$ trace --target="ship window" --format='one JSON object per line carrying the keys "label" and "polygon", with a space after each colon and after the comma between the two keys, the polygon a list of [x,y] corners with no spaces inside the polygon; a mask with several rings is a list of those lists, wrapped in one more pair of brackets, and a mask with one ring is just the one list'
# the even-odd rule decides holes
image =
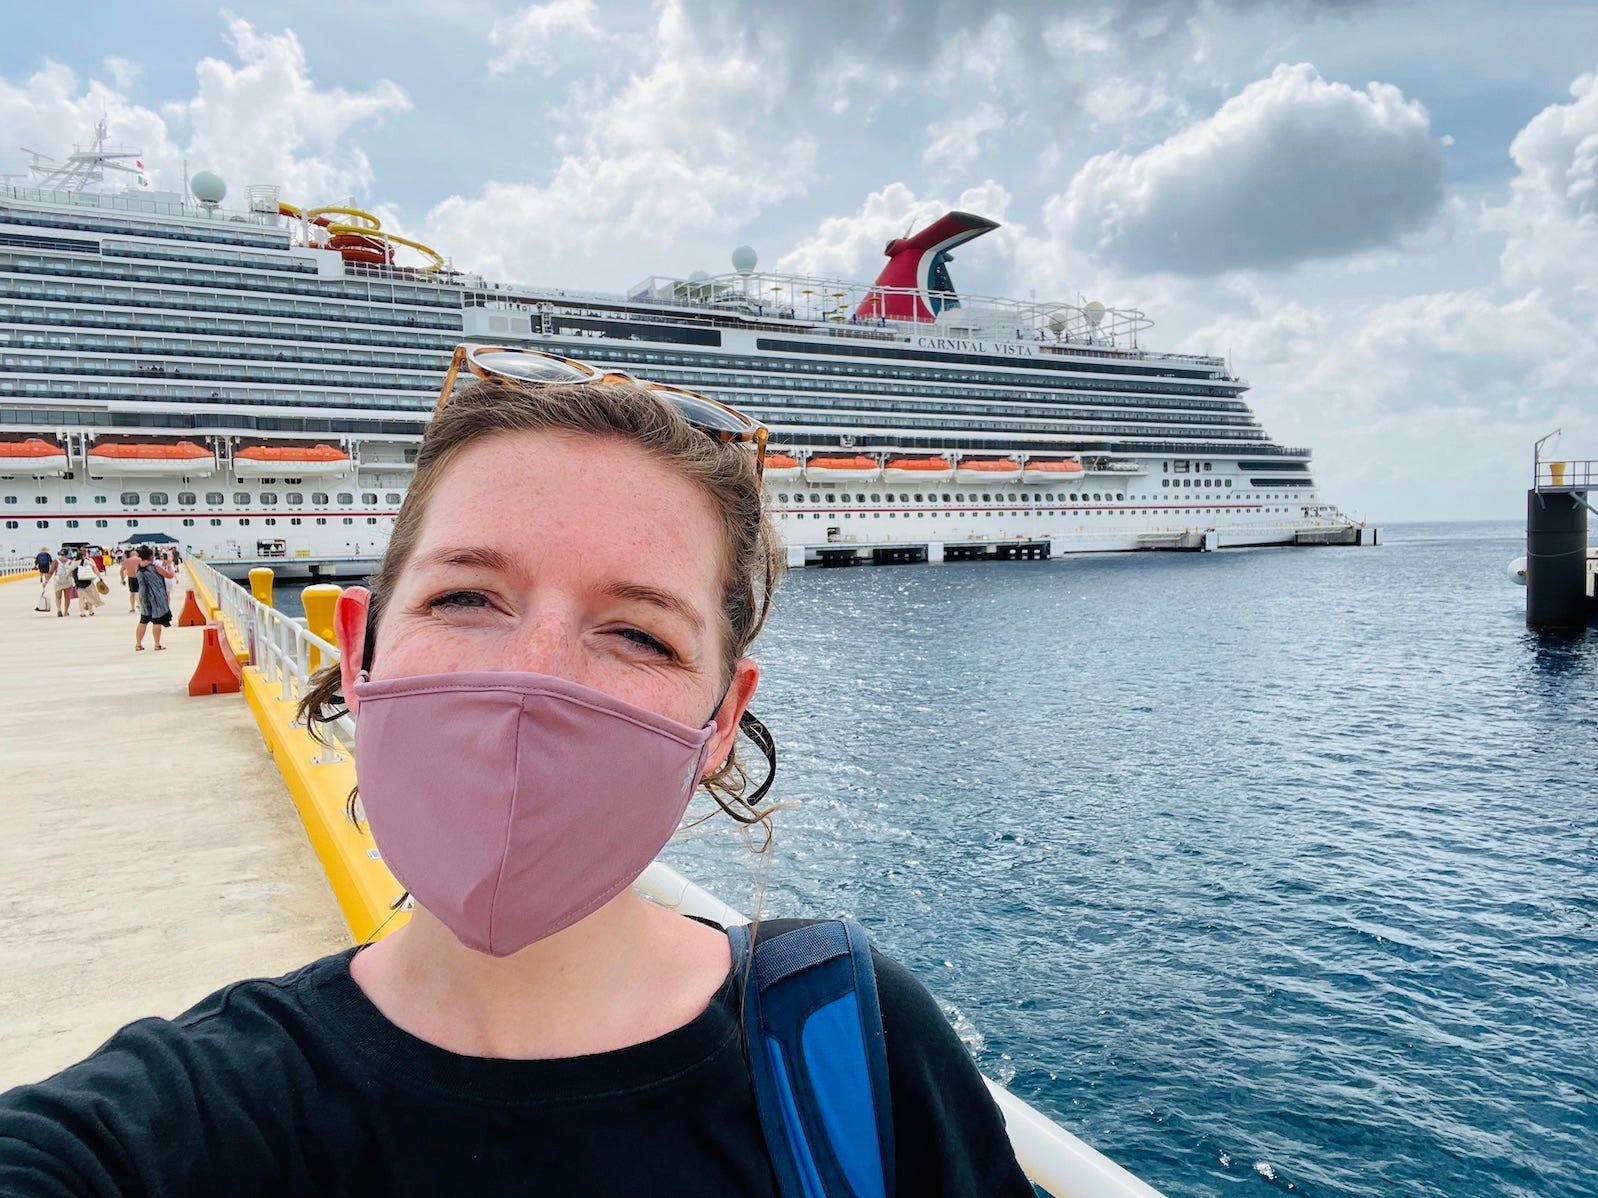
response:
{"label": "ship window", "polygon": [[302,519],[299,517],[290,517],[290,524],[293,526],[298,526],[302,524]]}
{"label": "ship window", "polygon": [[70,519],[66,521],[66,526],[69,528],[77,528],[79,525],[79,521],[74,519]]}
{"label": "ship window", "polygon": [[121,504],[125,506],[137,506],[140,502],[140,497],[138,493],[132,492],[122,492],[120,498]]}
{"label": "ship window", "polygon": [[149,501],[155,505],[165,505],[170,502],[168,494],[164,492],[151,492],[149,496]]}
{"label": "ship window", "polygon": [[[266,517],[263,522],[269,526],[275,526],[277,522],[276,518],[272,517]],[[248,523],[248,520],[241,520],[241,523]]]}
{"label": "ship window", "polygon": [[981,496],[982,501],[987,502],[991,501],[991,493],[983,493]]}
{"label": "ship window", "polygon": [[352,505],[354,502],[354,494],[346,492],[342,492],[337,494],[337,502],[341,505]]}
{"label": "ship window", "polygon": [[105,519],[97,519],[95,522],[95,528],[104,528],[108,527],[109,521]]}
{"label": "ship window", "polygon": [[345,525],[349,525],[353,524],[353,517],[344,517],[341,522]]}
{"label": "ship window", "polygon": [[387,492],[384,500],[386,504],[396,505],[402,502],[402,497],[399,493],[391,492]]}
{"label": "ship window", "polygon": [[15,530],[19,528],[19,521],[15,520],[7,520],[5,523],[5,527],[9,530]]}
{"label": "ship window", "polygon": [[820,502],[820,495],[812,492],[809,497],[811,503],[815,504]]}
{"label": "ship window", "polygon": [[39,495],[34,497],[34,502],[38,504],[44,504],[48,502],[48,500],[46,496]]}
{"label": "ship window", "polygon": [[318,525],[326,525],[327,521],[327,517],[316,517],[315,522]]}
{"label": "ship window", "polygon": [[286,486],[302,485],[304,479],[296,477],[292,478],[286,476],[283,481]]}
{"label": "ship window", "polygon": [[1170,479],[1162,479],[1162,487],[1170,487]]}
{"label": "ship window", "polygon": [[370,525],[374,525],[378,523],[377,517],[367,517],[366,522]]}
{"label": "ship window", "polygon": [[247,517],[238,519],[238,524],[241,526],[247,526],[251,524],[251,519]]}
{"label": "ship window", "polygon": [[311,494],[311,501],[313,505],[322,506],[328,505],[329,501],[329,496],[327,493],[315,492]]}
{"label": "ship window", "polygon": [[104,504],[108,503],[108,496],[97,494],[94,498],[95,503],[100,504]]}
{"label": "ship window", "polygon": [[1209,462],[1203,462],[1203,472],[1211,472],[1213,467],[1213,463]]}
{"label": "ship window", "polygon": [[285,495],[287,505],[296,507],[304,505],[304,493],[295,491],[288,491]]}
{"label": "ship window", "polygon": [[943,493],[941,496],[942,501],[946,503],[951,502],[951,495],[947,493]]}
{"label": "ship window", "polygon": [[1233,480],[1227,479],[1224,484],[1226,487],[1230,488],[1233,484]]}
{"label": "ship window", "polygon": [[368,505],[375,505],[378,501],[377,493],[373,492],[363,492],[361,495],[361,503]]}
{"label": "ship window", "polygon": [[866,495],[862,493],[856,494],[856,502],[862,503],[866,502]]}
{"label": "ship window", "polygon": [[19,502],[18,496],[13,495],[5,495],[5,502],[9,504],[15,504]]}
{"label": "ship window", "polygon": [[1124,502],[1125,498],[1125,493],[1116,493],[1115,497],[1116,501],[1120,502]]}
{"label": "ship window", "polygon": [[65,502],[68,504],[76,504],[78,501],[78,496],[74,495],[69,495],[65,497]]}
{"label": "ship window", "polygon": [[1170,472],[1170,461],[1162,461],[1162,472],[1166,473]]}
{"label": "ship window", "polygon": [[36,520],[36,527],[41,528],[49,528],[49,520]]}
{"label": "ship window", "polygon": [[279,498],[276,492],[263,491],[260,495],[260,501],[264,504],[277,504]]}
{"label": "ship window", "polygon": [[135,528],[139,527],[139,519],[128,519],[125,524],[129,528]]}
{"label": "ship window", "polygon": [[786,493],[780,493],[778,497],[779,502],[787,503],[789,500],[789,495]]}
{"label": "ship window", "polygon": [[219,527],[222,522],[220,518],[209,518],[208,524],[213,527]]}
{"label": "ship window", "polygon": [[177,496],[177,501],[180,506],[195,506],[197,503],[197,495],[192,492],[179,492]]}
{"label": "ship window", "polygon": [[877,503],[881,501],[881,497],[880,493],[871,493],[871,503]]}
{"label": "ship window", "polygon": [[233,493],[233,504],[240,506],[247,505],[250,501],[251,497],[248,492],[239,491]]}
{"label": "ship window", "polygon": [[923,494],[916,493],[913,498],[917,504],[924,502],[925,498]]}
{"label": "ship window", "polygon": [[187,527],[193,527],[195,523],[194,518],[186,518],[182,520],[182,526]]}

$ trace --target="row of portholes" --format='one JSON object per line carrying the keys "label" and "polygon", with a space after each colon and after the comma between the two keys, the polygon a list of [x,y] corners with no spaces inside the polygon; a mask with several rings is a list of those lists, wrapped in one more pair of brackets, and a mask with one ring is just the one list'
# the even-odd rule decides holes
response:
{"label": "row of portholes", "polygon": [[1208,487],[1214,486],[1219,487],[1223,485],[1228,488],[1233,487],[1233,480],[1229,479],[1224,480],[1207,478],[1200,480],[1188,479],[1176,480],[1162,479],[1162,487],[1170,487],[1174,486],[1189,487],[1199,486]]}
{"label": "row of portholes", "polygon": [[[354,506],[355,494],[346,492],[337,493],[336,498],[322,492],[311,492],[309,499],[312,506],[327,506],[334,501],[340,506]],[[306,501],[305,493],[298,491],[284,492],[284,502],[291,506],[303,506]],[[235,491],[232,496],[233,506],[247,506],[257,501],[249,492]],[[205,499],[206,506],[222,506],[228,502],[223,492],[206,492]],[[198,506],[198,496],[192,492],[178,492],[177,499],[178,506]],[[139,492],[122,492],[119,500],[123,506],[137,506],[142,502]],[[258,497],[258,502],[269,507],[279,503],[278,493],[270,491],[261,491]],[[148,503],[157,506],[167,505],[170,501],[167,493],[151,491],[148,495]],[[377,506],[379,495],[375,492],[361,492],[360,501],[365,506]],[[398,505],[402,500],[402,494],[388,491],[383,498],[388,505]],[[97,502],[104,502],[104,496],[95,496]],[[68,503],[73,502],[74,497],[68,496]]]}
{"label": "row of portholes", "polygon": [[[899,493],[896,500],[903,503],[943,502],[963,505],[977,502],[978,495],[957,496],[946,493],[915,494]],[[1025,503],[1034,505],[1060,502],[1056,496],[1024,495],[1013,493],[981,493],[981,502],[996,502]],[[852,501],[863,504],[867,502],[868,496],[864,493],[851,494],[846,492],[822,494],[810,492],[809,503],[818,504],[825,498],[845,503]],[[1125,501],[1125,493],[1094,493],[1090,494],[1083,492],[1080,501],[1084,502]],[[804,493],[785,493],[777,494],[779,503],[804,502]],[[870,503],[895,502],[895,494],[870,493]],[[1072,493],[1068,498],[1073,503],[1079,501],[1078,494]]]}

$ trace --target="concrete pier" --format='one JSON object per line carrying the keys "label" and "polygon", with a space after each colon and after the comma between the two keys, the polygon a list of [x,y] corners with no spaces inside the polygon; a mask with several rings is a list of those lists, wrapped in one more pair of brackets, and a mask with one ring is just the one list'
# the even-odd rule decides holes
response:
{"label": "concrete pier", "polygon": [[254,720],[240,694],[190,698],[185,687],[197,660],[201,629],[173,627],[165,633],[166,652],[133,651],[135,617],[118,583],[93,619],[34,613],[38,582],[16,580],[0,589],[0,916],[0,1089],[40,1079],[85,1056],[122,1025],[141,1016],[173,1016],[218,987],[243,977],[279,974],[349,943],[349,931]]}

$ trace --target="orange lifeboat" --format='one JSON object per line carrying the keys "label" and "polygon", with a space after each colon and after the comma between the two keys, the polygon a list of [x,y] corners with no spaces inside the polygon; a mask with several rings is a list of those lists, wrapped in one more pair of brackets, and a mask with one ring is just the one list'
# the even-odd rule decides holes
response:
{"label": "orange lifeboat", "polygon": [[314,476],[339,476],[349,474],[355,466],[349,454],[332,446],[317,444],[308,446],[252,446],[235,450],[233,457],[233,470],[236,477],[242,479],[287,476],[299,477]]}
{"label": "orange lifeboat", "polygon": [[1001,484],[1020,480],[1023,468],[1016,460],[1005,458],[991,459],[967,458],[960,461],[956,471],[956,481],[971,483],[994,483]]}
{"label": "orange lifeboat", "polygon": [[90,447],[87,456],[89,472],[94,477],[173,475],[203,477],[214,473],[217,466],[216,457],[211,450],[191,441],[173,442],[100,442]]}
{"label": "orange lifeboat", "polygon": [[891,484],[921,485],[949,480],[954,477],[954,467],[949,460],[939,457],[920,458],[896,458],[888,460],[885,464],[883,472],[884,481]]}
{"label": "orange lifeboat", "polygon": [[1086,472],[1081,462],[1074,459],[1047,459],[1033,458],[1026,461],[1023,473],[1023,481],[1030,483],[1045,483],[1076,482],[1085,476]]}
{"label": "orange lifeboat", "polygon": [[860,455],[831,457],[811,457],[804,466],[805,479],[814,482],[860,482],[874,480],[881,470],[875,458]]}
{"label": "orange lifeboat", "polygon": [[776,452],[769,452],[764,455],[763,466],[763,477],[768,480],[788,480],[798,478],[802,472],[798,459],[788,454]]}
{"label": "orange lifeboat", "polygon": [[40,438],[35,437],[19,441],[0,441],[0,475],[15,476],[34,476],[57,475],[64,473],[68,466],[68,456],[64,449]]}

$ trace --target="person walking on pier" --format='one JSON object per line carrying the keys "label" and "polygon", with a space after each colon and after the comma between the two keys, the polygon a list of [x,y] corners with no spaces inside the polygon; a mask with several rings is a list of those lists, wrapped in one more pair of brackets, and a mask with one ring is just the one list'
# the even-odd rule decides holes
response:
{"label": "person walking on pier", "polygon": [[59,550],[53,563],[50,578],[50,584],[58,617],[69,617],[72,600],[76,597],[73,560],[69,550],[64,547]]}
{"label": "person walking on pier", "polygon": [[148,544],[139,546],[138,595],[140,606],[140,619],[136,629],[135,651],[143,651],[146,626],[154,625],[153,637],[155,650],[163,650],[162,639],[163,629],[171,626],[172,614],[166,582],[173,576],[172,570],[162,562],[155,561],[153,551]]}
{"label": "person walking on pier", "polygon": [[40,576],[41,586],[47,581],[54,559],[47,547],[42,547],[35,559],[36,568]]}
{"label": "person walking on pier", "polygon": [[[0,1095],[0,1193],[329,1194],[551,1194],[571,1198],[660,1193],[768,1198],[794,1193],[786,1122],[773,1132],[769,1041],[743,1022],[750,991],[770,981],[750,974],[747,934],[646,901],[632,885],[678,829],[696,790],[738,823],[769,833],[776,744],[749,709],[760,675],[749,650],[764,622],[784,558],[761,498],[764,427],[714,401],[672,388],[650,388],[542,353],[459,348],[372,588],[345,589],[333,612],[342,659],[314,676],[299,713],[320,731],[347,707],[355,716],[358,796],[381,855],[415,903],[409,920],[385,937],[311,963],[284,977],[231,984],[175,1020],[141,1019],[59,1076]],[[848,1007],[827,1044],[876,1043],[879,1056],[809,1054],[819,1012],[804,1026],[812,1079],[852,1117],[835,1150],[874,1184],[850,1190],[933,1198],[1032,1198],[995,1101],[940,1006],[907,969],[864,946],[843,953],[874,993],[869,1023]],[[765,918],[753,934],[794,964],[827,962],[810,931],[856,936],[845,924]],[[740,734],[764,756],[767,769],[749,772],[737,754]],[[450,384],[463,366],[482,379],[452,394]]]}
{"label": "person walking on pier", "polygon": [[138,610],[138,581],[139,559],[135,551],[130,548],[123,556],[119,568],[119,573],[128,591],[130,613]]}
{"label": "person walking on pier", "polygon": [[79,598],[80,618],[92,616],[105,601],[98,591],[102,570],[98,553],[92,553],[86,548],[80,548],[73,564],[73,575]]}

